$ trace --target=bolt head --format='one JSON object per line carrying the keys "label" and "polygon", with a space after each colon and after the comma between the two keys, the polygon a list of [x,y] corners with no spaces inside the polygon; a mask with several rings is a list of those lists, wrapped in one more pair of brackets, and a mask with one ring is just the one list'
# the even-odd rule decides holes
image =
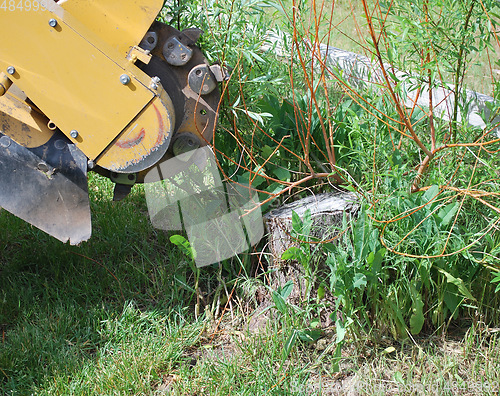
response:
{"label": "bolt head", "polygon": [[7,72],[10,76],[11,75],[15,74],[16,71],[14,67],[13,66],[9,66],[8,68],[7,66]]}
{"label": "bolt head", "polygon": [[39,162],[37,166],[38,170],[42,171],[43,172],[47,172],[49,171],[49,167],[46,162],[40,161],[42,162]]}
{"label": "bolt head", "polygon": [[122,74],[120,77],[120,82],[124,85],[125,85],[129,84],[131,80],[129,76],[126,74]]}
{"label": "bolt head", "polygon": [[63,150],[66,146],[65,140],[59,139],[54,142],[54,144],[55,148],[59,150]]}
{"label": "bolt head", "polygon": [[77,138],[79,134],[78,131],[74,130],[73,129],[70,133],[70,136],[74,139],[76,139]]}
{"label": "bolt head", "polygon": [[160,82],[160,78],[156,76],[155,76],[151,78],[150,88],[154,90],[158,89],[158,85]]}
{"label": "bolt head", "polygon": [[57,26],[58,23],[56,19],[52,18],[50,18],[48,24],[49,22],[49,26],[53,27],[53,28]]}
{"label": "bolt head", "polygon": [[93,160],[88,160],[88,169],[90,169],[90,170],[94,168],[95,166],[95,164]]}
{"label": "bolt head", "polygon": [[0,147],[7,148],[9,147],[11,143],[11,139],[7,136],[5,135],[1,137],[0,138]]}

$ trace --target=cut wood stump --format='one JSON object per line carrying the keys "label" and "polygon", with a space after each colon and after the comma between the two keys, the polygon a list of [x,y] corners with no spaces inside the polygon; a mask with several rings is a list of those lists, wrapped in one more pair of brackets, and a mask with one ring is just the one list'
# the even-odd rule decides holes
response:
{"label": "cut wood stump", "polygon": [[357,197],[353,193],[345,191],[332,192],[313,195],[275,209],[267,213],[264,217],[264,221],[268,234],[268,248],[273,258],[273,265],[278,265],[282,262],[281,259],[282,254],[289,248],[293,246],[297,246],[298,242],[291,237],[292,225],[292,214],[293,210],[302,219],[308,208],[311,212],[311,218],[313,222],[310,235],[323,241],[334,238],[336,234],[335,227],[341,227],[344,212],[349,220],[358,210],[359,206]]}
{"label": "cut wood stump", "polygon": [[[257,330],[264,327],[269,319],[275,320],[275,311],[268,308],[274,304],[270,290],[276,290],[291,280],[294,285],[292,293],[288,297],[287,301],[291,304],[300,306],[306,297],[307,288],[304,267],[299,263],[294,261],[284,262],[281,258],[282,254],[290,247],[297,246],[298,242],[291,237],[292,225],[292,211],[294,211],[303,219],[305,212],[309,209],[311,213],[312,224],[310,236],[314,236],[322,241],[334,238],[341,228],[344,214],[349,222],[353,221],[359,208],[358,198],[352,193],[339,190],[310,196],[270,211],[264,217],[264,222],[268,232],[267,249],[273,260],[269,260],[271,271],[266,272],[267,287],[261,287],[259,291],[259,305],[249,322],[249,329]],[[332,325],[331,310],[323,307],[319,315],[323,327]],[[334,302],[332,293],[327,292],[324,301],[333,306]],[[321,258],[314,264],[322,267]],[[319,285],[308,285],[314,290]]]}

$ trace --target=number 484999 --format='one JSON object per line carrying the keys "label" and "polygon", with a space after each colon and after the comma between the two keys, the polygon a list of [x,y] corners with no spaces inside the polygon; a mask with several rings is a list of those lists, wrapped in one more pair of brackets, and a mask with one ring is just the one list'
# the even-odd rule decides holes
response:
{"label": "number 484999", "polygon": [[44,0],[0,0],[0,11],[8,11],[12,12],[17,11],[43,11],[50,10],[50,6],[55,3]]}

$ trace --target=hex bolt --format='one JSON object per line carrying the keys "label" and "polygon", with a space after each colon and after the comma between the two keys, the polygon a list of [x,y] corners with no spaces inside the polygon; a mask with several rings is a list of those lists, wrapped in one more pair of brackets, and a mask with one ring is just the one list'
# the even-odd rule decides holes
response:
{"label": "hex bolt", "polygon": [[160,78],[157,76],[155,76],[151,78],[151,81],[150,88],[156,90],[158,87],[159,82],[160,84]]}
{"label": "hex bolt", "polygon": [[120,81],[123,85],[127,85],[129,84],[131,80],[129,76],[126,74],[122,74],[120,77]]}
{"label": "hex bolt", "polygon": [[11,66],[10,66],[8,67],[7,68],[7,72],[10,76],[11,75],[15,74],[16,70],[15,67]]}
{"label": "hex bolt", "polygon": [[48,21],[50,27],[54,28],[56,27],[58,23],[56,19],[52,18]]}
{"label": "hex bolt", "polygon": [[74,139],[76,139],[79,135],[79,134],[77,130],[73,130],[70,132],[70,136]]}
{"label": "hex bolt", "polygon": [[93,160],[88,160],[88,169],[90,170],[94,168],[95,166],[95,164]]}

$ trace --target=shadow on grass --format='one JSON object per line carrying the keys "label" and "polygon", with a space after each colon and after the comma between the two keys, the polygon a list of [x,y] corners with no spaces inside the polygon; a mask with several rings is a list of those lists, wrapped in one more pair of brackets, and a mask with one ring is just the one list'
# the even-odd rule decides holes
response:
{"label": "shadow on grass", "polygon": [[[192,274],[180,253],[170,243],[166,234],[153,229],[149,222],[143,193],[140,188],[123,202],[111,203],[111,185],[98,177],[94,177],[90,184],[93,222],[93,237],[78,247],[63,244],[3,210],[0,215],[0,394],[39,394],[49,389],[66,393],[78,382],[87,381],[93,367],[100,359],[126,355],[128,350],[139,348],[137,340],[147,338],[163,351],[157,355],[161,360],[171,356],[163,344],[181,330],[181,326],[192,302],[192,292],[187,290],[185,285],[190,284]],[[182,353],[183,345],[177,343],[177,354]],[[189,346],[191,338],[184,336],[185,346]],[[128,375],[117,370],[113,375]],[[154,359],[152,349],[146,355]],[[196,323],[190,329],[195,331]]]}

